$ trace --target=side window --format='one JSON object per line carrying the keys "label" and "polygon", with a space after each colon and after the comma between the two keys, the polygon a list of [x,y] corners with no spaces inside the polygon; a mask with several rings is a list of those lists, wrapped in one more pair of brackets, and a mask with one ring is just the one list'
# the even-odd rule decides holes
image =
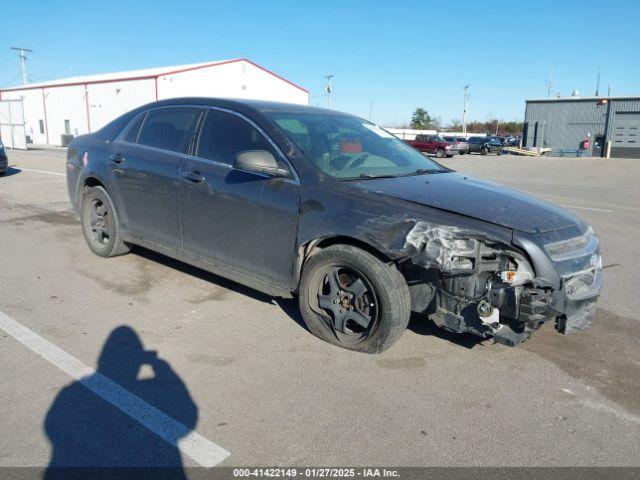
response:
{"label": "side window", "polygon": [[209,110],[202,127],[200,135],[198,148],[196,152],[196,156],[233,166],[237,154],[249,150],[269,150],[277,160],[278,155],[264,136],[258,130],[245,120],[235,115],[215,110]]}
{"label": "side window", "polygon": [[138,137],[139,144],[180,153],[187,153],[191,136],[200,111],[194,108],[168,108],[164,109],[151,110],[147,114]]}
{"label": "side window", "polygon": [[122,135],[122,140],[126,142],[135,143],[137,142],[138,134],[146,114],[141,114],[132,121],[127,127],[123,136]]}

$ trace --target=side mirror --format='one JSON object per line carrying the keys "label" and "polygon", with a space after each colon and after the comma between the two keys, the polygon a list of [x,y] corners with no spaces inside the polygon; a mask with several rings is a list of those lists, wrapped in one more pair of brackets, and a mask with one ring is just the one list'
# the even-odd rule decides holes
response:
{"label": "side mirror", "polygon": [[234,164],[234,168],[242,170],[264,173],[276,177],[283,177],[288,178],[291,176],[288,170],[280,167],[272,153],[266,150],[250,150],[239,153],[236,157]]}

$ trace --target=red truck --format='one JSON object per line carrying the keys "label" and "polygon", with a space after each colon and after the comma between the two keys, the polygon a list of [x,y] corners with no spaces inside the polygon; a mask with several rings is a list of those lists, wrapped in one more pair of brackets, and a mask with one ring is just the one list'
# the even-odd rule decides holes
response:
{"label": "red truck", "polygon": [[429,154],[434,154],[439,158],[446,156],[451,157],[457,153],[456,145],[454,143],[445,141],[444,139],[436,135],[417,135],[415,140],[406,140],[407,143],[421,152]]}

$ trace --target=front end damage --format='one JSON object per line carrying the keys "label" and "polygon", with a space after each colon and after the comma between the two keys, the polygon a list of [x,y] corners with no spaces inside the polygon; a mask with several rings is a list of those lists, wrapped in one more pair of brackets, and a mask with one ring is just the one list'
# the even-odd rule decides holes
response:
{"label": "front end damage", "polygon": [[547,243],[537,235],[514,234],[513,240],[509,243],[476,230],[417,221],[407,233],[403,249],[407,254],[398,264],[409,284],[414,311],[424,313],[438,326],[456,333],[471,333],[484,338],[492,338],[498,343],[514,346],[525,341],[546,321],[555,320],[555,329],[562,333],[572,333],[586,328],[594,318],[596,302],[601,286],[602,268],[597,237],[590,228],[580,235]]}

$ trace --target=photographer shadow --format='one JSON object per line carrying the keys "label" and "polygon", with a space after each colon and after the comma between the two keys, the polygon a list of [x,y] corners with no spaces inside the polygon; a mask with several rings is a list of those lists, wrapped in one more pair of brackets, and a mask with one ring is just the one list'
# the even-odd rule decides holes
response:
{"label": "photographer shadow", "polygon": [[[178,437],[170,443],[142,425],[123,411],[90,390],[87,386],[106,381],[105,377],[188,428],[178,434],[181,438],[193,429],[197,422],[198,410],[185,385],[167,362],[159,358],[155,351],[146,351],[135,331],[126,325],[113,330],[106,341],[99,357],[97,372],[72,383],[64,388],[56,397],[46,416],[44,428],[52,447],[50,463],[44,474],[44,480],[62,479],[141,478],[186,479],[181,454],[177,447]],[[123,395],[116,386],[111,395]],[[132,409],[138,415],[144,415],[144,411],[136,411],[137,406]]]}

